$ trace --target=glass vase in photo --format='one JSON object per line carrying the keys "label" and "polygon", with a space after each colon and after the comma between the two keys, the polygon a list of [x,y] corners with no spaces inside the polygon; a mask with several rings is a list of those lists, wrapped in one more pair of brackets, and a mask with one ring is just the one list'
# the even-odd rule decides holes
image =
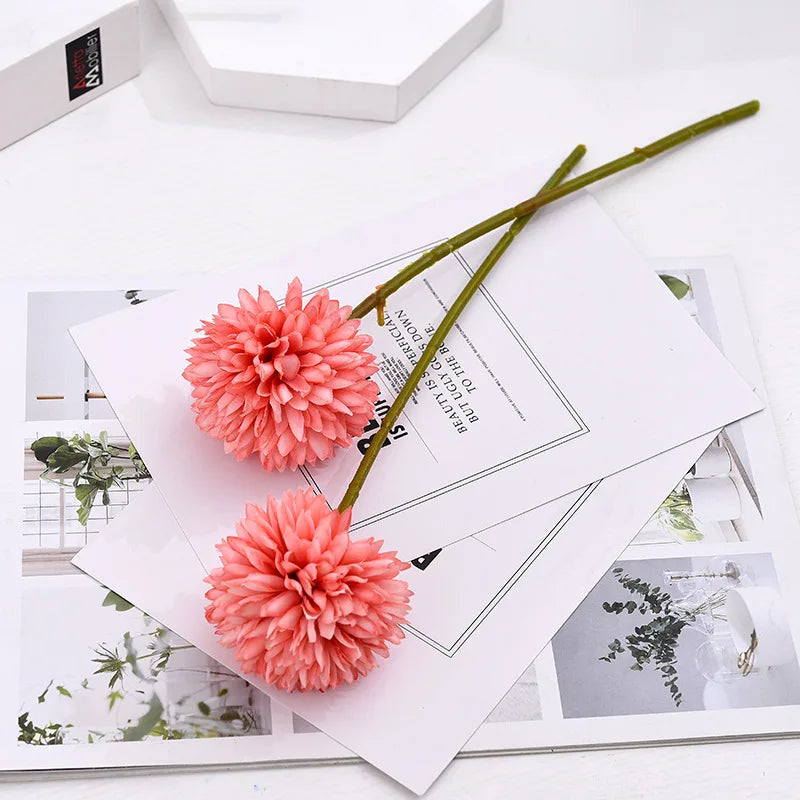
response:
{"label": "glass vase in photo", "polygon": [[[192,648],[173,652],[168,670],[164,674],[165,716],[171,729],[176,731],[178,736],[194,738],[212,738],[250,734],[270,734],[270,711],[269,698],[198,650]],[[183,641],[174,636],[176,643]]]}
{"label": "glass vase in photo", "polygon": [[670,494],[658,509],[655,516],[656,521],[661,530],[678,542],[697,542],[704,538],[696,519],[687,487],[686,481],[682,481]]}
{"label": "glass vase in photo", "polygon": [[725,622],[726,589],[718,589],[710,593],[702,589],[695,589],[681,597],[675,598],[671,601],[670,611],[688,626],[706,635],[712,635],[718,627],[720,622]]}
{"label": "glass vase in photo", "polygon": [[[695,656],[695,662],[698,670],[705,679],[720,684],[729,684],[741,680],[746,677],[741,666],[740,653],[730,635],[718,635],[703,642],[698,646]],[[756,667],[751,672],[758,672],[760,668]]]}

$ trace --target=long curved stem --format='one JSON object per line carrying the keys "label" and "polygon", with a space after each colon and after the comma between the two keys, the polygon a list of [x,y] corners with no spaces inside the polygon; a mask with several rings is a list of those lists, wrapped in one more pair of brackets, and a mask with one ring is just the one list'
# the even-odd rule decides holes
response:
{"label": "long curved stem", "polygon": [[[395,424],[404,407],[413,394],[421,378],[463,310],[491,270],[532,216],[533,212],[516,219],[472,276],[432,335],[417,363],[383,419],[380,427],[373,437],[339,506],[340,511],[350,508],[355,502],[370,470],[390,430]],[[558,185],[574,167],[587,151],[584,145],[578,145],[556,171],[544,186],[542,192]]]}
{"label": "long curved stem", "polygon": [[351,318],[363,317],[372,310],[384,306],[387,297],[423,271],[455,250],[497,228],[589,185],[660,154],[697,136],[754,114],[759,110],[759,101],[753,100],[690,125],[642,147],[636,147],[629,153],[525,201],[492,216],[433,248],[405,267],[352,310]]}

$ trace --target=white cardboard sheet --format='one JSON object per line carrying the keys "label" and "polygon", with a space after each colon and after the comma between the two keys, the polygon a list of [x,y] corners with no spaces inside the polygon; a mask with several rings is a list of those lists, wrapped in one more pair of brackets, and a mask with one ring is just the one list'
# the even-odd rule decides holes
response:
{"label": "white cardboard sheet", "polygon": [[[571,492],[760,409],[761,402],[686,315],[595,203],[585,195],[563,208],[545,210],[504,257],[446,342],[400,422],[406,434],[384,449],[355,508],[354,531],[379,538],[410,560]],[[148,465],[167,504],[207,570],[216,562],[215,544],[230,531],[247,503],[309,484],[337,505],[361,455],[357,446],[339,454],[331,463],[295,473],[267,474],[254,459],[238,463],[194,426],[187,383],[181,377],[188,345],[200,320],[210,317],[218,303],[234,300],[239,287],[266,285],[277,295],[296,273],[309,291],[325,283],[342,302],[354,304],[433,243],[533,192],[553,169],[538,167],[418,209],[388,223],[371,226],[262,269],[228,276],[73,328],[74,338],[127,432]],[[366,320],[383,368],[377,376],[382,401],[390,402],[435,325],[494,242],[492,235],[456,252],[390,298],[386,328]],[[697,387],[688,403],[683,381]]]}

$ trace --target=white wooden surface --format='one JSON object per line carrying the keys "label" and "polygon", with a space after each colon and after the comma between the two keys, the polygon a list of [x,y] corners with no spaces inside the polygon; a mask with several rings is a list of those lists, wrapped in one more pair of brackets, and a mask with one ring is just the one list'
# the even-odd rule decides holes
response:
{"label": "white wooden surface", "polygon": [[[756,118],[595,190],[596,197],[645,256],[731,253],[736,259],[795,495],[800,497],[800,414],[794,413],[800,385],[800,114],[800,7],[789,2],[732,0],[649,2],[620,0],[549,3],[508,0],[504,27],[396,125],[219,108],[209,104],[158,16],[145,0],[142,76],[0,153],[0,275],[135,273],[149,270],[187,273],[261,262],[270,283],[269,258],[298,241],[393,211],[473,179],[543,157],[558,158],[580,140],[588,144],[587,168],[706,114],[757,96],[764,108]],[[431,798],[560,796],[647,798],[797,797],[800,792],[800,742],[781,741],[642,750],[471,759],[455,762],[429,793]],[[197,797],[404,797],[409,795],[368,767],[359,765],[68,780],[0,785],[2,798]]]}

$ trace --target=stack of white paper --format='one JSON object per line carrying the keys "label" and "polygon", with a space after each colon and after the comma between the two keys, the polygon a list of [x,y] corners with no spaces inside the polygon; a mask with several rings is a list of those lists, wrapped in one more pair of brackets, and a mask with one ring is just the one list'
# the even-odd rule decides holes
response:
{"label": "stack of white paper", "polygon": [[[354,531],[381,539],[414,565],[405,575],[415,593],[406,639],[380,668],[355,684],[319,696],[282,693],[244,676],[267,696],[293,732],[302,730],[301,718],[418,793],[424,792],[558,631],[670,492],[712,443],[718,448],[705,458],[713,473],[732,449],[719,444],[719,429],[760,409],[755,376],[741,377],[590,198],[542,213],[502,260],[447,341],[433,385],[421,388],[403,416],[409,435],[383,451],[355,509]],[[186,348],[198,323],[243,287],[267,286],[277,294],[296,273],[310,292],[325,284],[344,302],[355,303],[431,244],[530,193],[545,177],[545,169],[514,175],[380,226],[318,245],[283,263],[172,293],[78,326],[71,332],[95,379],[155,481],[73,560],[80,568],[228,669],[240,675],[232,651],[221,648],[203,615],[205,576],[217,563],[214,544],[230,533],[246,502],[261,502],[290,488],[311,486],[337,504],[360,456],[355,447],[330,464],[289,475],[266,474],[256,462],[237,463],[195,427],[189,407],[189,385],[181,378]],[[436,324],[496,238],[488,237],[449,257],[389,299],[387,327],[365,321],[385,368],[376,377],[385,400],[396,394],[392,373],[405,354],[395,335],[399,323],[421,330]],[[453,425],[452,375],[469,382],[469,423]],[[689,491],[722,501],[717,475],[695,477]],[[313,757],[342,756],[346,752],[307,733]],[[276,758],[310,757],[300,742],[273,751]],[[205,700],[200,716],[214,715]]]}

